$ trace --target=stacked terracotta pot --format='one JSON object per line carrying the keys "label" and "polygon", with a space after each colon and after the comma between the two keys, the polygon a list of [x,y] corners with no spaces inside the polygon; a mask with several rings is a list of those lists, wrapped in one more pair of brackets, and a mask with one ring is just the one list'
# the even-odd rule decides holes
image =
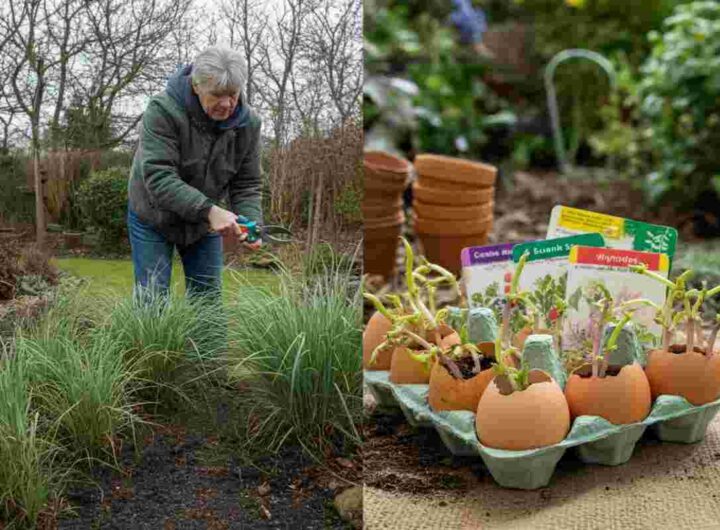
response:
{"label": "stacked terracotta pot", "polygon": [[415,233],[419,238],[423,253],[430,262],[439,264],[458,275],[461,269],[460,260],[461,250],[465,247],[485,244],[493,222],[494,191],[497,169],[492,165],[444,156],[424,154],[418,155],[414,163],[418,178],[413,187],[413,217]]}
{"label": "stacked terracotta pot", "polygon": [[381,275],[388,278],[396,274],[397,262],[397,253],[405,217],[403,209],[403,193],[408,185],[413,166],[406,160],[380,151],[369,151],[364,154],[364,197],[362,206],[364,219],[364,272],[373,275]]}

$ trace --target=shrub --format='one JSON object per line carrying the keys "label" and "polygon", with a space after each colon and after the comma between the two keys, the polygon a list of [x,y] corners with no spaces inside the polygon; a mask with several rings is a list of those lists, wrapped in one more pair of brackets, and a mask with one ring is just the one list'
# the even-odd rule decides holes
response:
{"label": "shrub", "polygon": [[0,300],[8,300],[23,294],[39,295],[46,291],[49,287],[57,282],[58,272],[51,262],[48,253],[35,245],[24,246],[16,238],[1,238],[0,243]]}
{"label": "shrub", "polygon": [[22,269],[19,261],[21,248],[20,244],[17,240],[9,238],[0,239],[0,300],[8,300],[14,298],[18,280],[22,273]]}
{"label": "shrub", "polygon": [[[635,73],[647,56],[651,48],[645,36],[650,31],[660,28],[665,17],[671,14],[678,0],[645,0],[641,2],[629,2],[625,0],[568,0],[564,1],[530,0],[513,0],[510,17],[532,23],[534,39],[534,61],[539,65],[545,66],[555,54],[565,49],[578,48],[593,50],[613,60],[623,57]],[[603,117],[599,111],[610,93],[607,77],[597,65],[584,61],[569,61],[557,69],[555,78],[562,125],[565,132],[571,159],[592,133],[604,129]],[[526,89],[536,105],[544,109],[546,96],[541,76],[533,77],[535,91],[533,95],[530,86]],[[495,9],[491,8],[490,15],[491,21]],[[504,4],[502,10],[508,9]]]}
{"label": "shrub", "polygon": [[653,46],[651,55],[642,67],[644,78],[641,83],[642,111],[652,127],[652,141],[660,157],[660,165],[648,182],[652,199],[671,197],[677,208],[690,208],[701,194],[713,190],[720,193],[720,177],[717,169],[720,165],[720,70],[717,65],[720,52],[720,4],[704,1],[677,6],[673,15],[666,20],[662,32],[654,32],[649,36]]}
{"label": "shrub", "polygon": [[25,168],[28,159],[18,151],[0,150],[0,187],[3,191],[0,195],[0,221],[11,222],[33,222],[35,217],[34,204],[34,194],[27,191]]}
{"label": "shrub", "polygon": [[115,167],[91,173],[90,177],[79,186],[77,198],[81,211],[85,218],[85,224],[98,232],[104,245],[109,245],[119,242],[124,236],[126,230],[128,169],[123,167]]}

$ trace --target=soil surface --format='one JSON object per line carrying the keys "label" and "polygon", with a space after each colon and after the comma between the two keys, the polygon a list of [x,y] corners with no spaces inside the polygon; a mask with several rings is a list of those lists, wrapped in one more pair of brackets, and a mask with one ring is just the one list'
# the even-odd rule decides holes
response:
{"label": "soil surface", "polygon": [[206,529],[219,530],[241,528],[273,529],[298,528],[309,529],[350,528],[338,515],[332,505],[334,496],[349,485],[346,481],[334,478],[328,470],[312,465],[299,448],[288,448],[276,455],[258,460],[255,466],[242,466],[232,458],[224,465],[208,465],[203,461],[202,452],[218,444],[218,439],[189,434],[183,426],[166,426],[156,431],[142,451],[141,460],[136,463],[133,450],[127,448],[123,452],[124,473],[115,473],[105,470],[95,474],[100,487],[83,487],[70,492],[68,497],[77,514],[76,518],[66,517],[59,522],[59,529]]}
{"label": "soil surface", "polygon": [[[456,365],[464,380],[470,379],[479,374],[480,372],[476,370],[475,362],[471,356],[468,355],[456,360],[451,359],[446,356],[443,357],[442,363],[452,363]],[[494,364],[494,360],[481,355],[479,355],[480,365],[481,371],[489,368]],[[448,369],[448,373],[454,376],[453,372]]]}
{"label": "soil surface", "polygon": [[478,458],[470,457],[457,457],[450,455],[436,431],[432,429],[414,429],[408,425],[402,413],[392,414],[377,414],[370,419],[365,427],[365,434],[363,447],[364,463],[364,485],[392,492],[425,493],[434,493],[445,490],[462,490],[477,480],[492,480],[484,466]]}
{"label": "soil surface", "polygon": [[631,182],[622,180],[604,181],[593,178],[564,178],[553,172],[516,172],[512,182],[498,188],[496,192],[493,230],[489,237],[490,242],[516,242],[531,239],[544,239],[552,208],[559,204],[647,222],[677,227],[682,242],[689,242],[697,239],[693,232],[692,214],[679,214],[670,207],[664,207],[652,212],[644,208],[645,201],[641,191],[632,186]]}

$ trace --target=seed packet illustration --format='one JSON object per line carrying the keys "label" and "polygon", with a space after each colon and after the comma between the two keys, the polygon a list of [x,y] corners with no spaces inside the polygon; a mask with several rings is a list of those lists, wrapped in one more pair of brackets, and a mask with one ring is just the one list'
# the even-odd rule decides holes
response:
{"label": "seed packet illustration", "polygon": [[461,253],[462,278],[469,307],[488,307],[495,308],[505,295],[505,287],[509,287],[510,279],[514,266],[512,259],[513,243],[471,247],[464,248]]}
{"label": "seed packet illustration", "polygon": [[[571,352],[590,347],[593,306],[603,295],[603,290],[607,290],[612,297],[616,307],[626,301],[641,298],[647,299],[661,306],[665,303],[666,286],[652,278],[630,271],[630,265],[645,264],[649,269],[664,277],[668,277],[669,267],[669,257],[665,254],[627,250],[578,246],[573,248],[568,259],[569,264],[566,293],[567,308],[563,326],[563,349]],[[640,342],[649,346],[655,342],[661,331],[660,326],[653,321],[656,312],[652,307],[633,304],[636,309],[633,314],[633,320]]]}
{"label": "seed packet illustration", "polygon": [[518,262],[523,254],[527,251],[529,255],[518,284],[518,288],[522,291],[528,291],[530,299],[539,310],[537,327],[543,329],[550,329],[554,327],[558,314],[558,302],[565,299],[568,264],[568,258],[572,248],[578,245],[593,247],[603,247],[605,243],[603,238],[598,232],[518,244],[512,250],[514,264]]}
{"label": "seed packet illustration", "polygon": [[648,252],[664,253],[668,256],[671,263],[675,253],[678,236],[677,230],[671,227],[651,224],[633,220],[585,210],[560,205],[556,205],[552,211],[546,236],[548,239],[582,233],[596,232],[602,234],[607,247]]}

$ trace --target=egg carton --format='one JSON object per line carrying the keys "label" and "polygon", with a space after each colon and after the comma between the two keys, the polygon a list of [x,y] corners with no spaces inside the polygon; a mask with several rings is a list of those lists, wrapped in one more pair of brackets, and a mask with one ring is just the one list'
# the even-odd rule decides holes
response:
{"label": "egg carton", "polygon": [[[411,426],[434,428],[450,452],[458,456],[479,456],[497,483],[505,488],[534,489],[547,486],[558,462],[568,449],[574,448],[580,460],[586,463],[615,466],[627,462],[631,457],[636,444],[649,427],[661,441],[689,444],[699,442],[704,438],[707,427],[720,408],[720,400],[696,407],[680,396],[662,395],[655,400],[648,416],[641,422],[623,425],[615,425],[598,416],[582,416],[575,418],[565,439],[557,444],[536,449],[518,451],[497,449],[484,446],[478,440],[475,428],[475,414],[469,411],[431,411],[427,401],[429,384],[394,384],[389,379],[390,371],[366,371],[364,375],[365,383],[381,409],[400,408]],[[523,350],[523,356],[531,368],[545,369],[563,388],[567,378],[549,335],[532,335],[527,338]],[[644,366],[645,358],[631,327],[621,331],[618,347],[613,354],[611,364],[636,361]],[[485,333],[493,327],[485,326]]]}

